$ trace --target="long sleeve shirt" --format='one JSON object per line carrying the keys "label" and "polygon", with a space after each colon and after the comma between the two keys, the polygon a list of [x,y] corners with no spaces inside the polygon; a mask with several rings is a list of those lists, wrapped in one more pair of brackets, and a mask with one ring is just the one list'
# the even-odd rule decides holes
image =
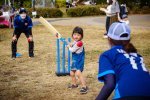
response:
{"label": "long sleeve shirt", "polygon": [[32,22],[31,18],[28,16],[27,15],[25,19],[21,19],[20,15],[17,15],[14,20],[14,27],[15,29],[20,30],[22,31],[31,29],[33,25]]}
{"label": "long sleeve shirt", "polygon": [[74,52],[78,54],[82,52],[83,50],[83,42],[81,41],[76,41],[78,42],[74,41],[72,44],[72,47],[69,47],[69,50],[72,52]]}

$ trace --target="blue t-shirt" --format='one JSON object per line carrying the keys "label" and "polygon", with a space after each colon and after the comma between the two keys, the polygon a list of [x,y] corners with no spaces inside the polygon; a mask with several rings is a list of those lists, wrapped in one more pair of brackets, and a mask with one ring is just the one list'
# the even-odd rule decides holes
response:
{"label": "blue t-shirt", "polygon": [[27,30],[32,28],[33,25],[32,22],[31,18],[28,16],[27,15],[25,19],[21,19],[20,15],[17,15],[14,20],[14,28],[21,31]]}
{"label": "blue t-shirt", "polygon": [[114,99],[115,99],[127,96],[150,96],[150,75],[146,68],[145,67],[142,56],[136,53],[132,53],[128,54],[124,51],[122,46],[114,46],[109,50],[105,52],[102,54],[101,55],[99,59],[99,68],[98,77],[99,81],[103,81],[103,76],[107,75],[108,74],[114,74],[116,78],[116,83],[115,94]]}

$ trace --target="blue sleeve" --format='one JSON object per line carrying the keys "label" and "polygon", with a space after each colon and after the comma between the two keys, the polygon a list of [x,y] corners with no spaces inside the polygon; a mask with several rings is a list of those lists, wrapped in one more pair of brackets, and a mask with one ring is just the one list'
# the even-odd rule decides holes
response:
{"label": "blue sleeve", "polygon": [[115,80],[115,75],[109,74],[107,75],[105,75],[104,78],[104,85],[101,90],[96,99],[97,100],[107,100],[110,95],[115,88],[116,83]]}
{"label": "blue sleeve", "polygon": [[113,66],[110,60],[111,60],[107,55],[103,54],[102,54],[99,59],[99,65],[98,76],[98,80],[102,82],[103,82],[104,79],[103,78],[105,75],[110,74],[115,74],[114,69],[113,71]]}
{"label": "blue sleeve", "polygon": [[33,26],[33,25],[32,21],[30,17],[28,17],[28,27],[30,30]]}

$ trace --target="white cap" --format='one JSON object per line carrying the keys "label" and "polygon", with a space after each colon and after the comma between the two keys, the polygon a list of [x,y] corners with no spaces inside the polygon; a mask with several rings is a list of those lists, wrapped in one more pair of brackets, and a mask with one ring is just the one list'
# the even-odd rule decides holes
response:
{"label": "white cap", "polygon": [[[130,34],[131,30],[129,26],[127,24],[119,22],[116,22],[112,24],[109,29],[107,36],[112,39],[115,40],[129,40],[130,38]],[[123,34],[126,34],[124,37]]]}

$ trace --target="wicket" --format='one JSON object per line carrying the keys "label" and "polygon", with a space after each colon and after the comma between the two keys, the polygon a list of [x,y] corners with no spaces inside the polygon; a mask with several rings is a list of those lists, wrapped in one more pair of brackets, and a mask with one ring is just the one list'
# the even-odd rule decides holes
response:
{"label": "wicket", "polygon": [[[56,75],[59,76],[63,76],[70,75],[70,52],[68,48],[68,56],[67,54],[68,58],[68,67],[67,65],[68,70],[66,70],[66,65],[65,67],[66,63],[66,50],[65,46],[67,45],[66,40],[65,38],[59,38],[61,39],[57,39],[56,43],[57,47],[57,68]],[[63,44],[62,45],[62,58],[61,60],[60,57],[60,52],[61,54],[60,49],[60,42],[61,40]],[[68,42],[72,41],[70,40],[72,39],[68,38]],[[62,59],[62,63],[61,62]],[[62,69],[62,71],[60,70]],[[62,65],[62,68],[61,67]]]}

